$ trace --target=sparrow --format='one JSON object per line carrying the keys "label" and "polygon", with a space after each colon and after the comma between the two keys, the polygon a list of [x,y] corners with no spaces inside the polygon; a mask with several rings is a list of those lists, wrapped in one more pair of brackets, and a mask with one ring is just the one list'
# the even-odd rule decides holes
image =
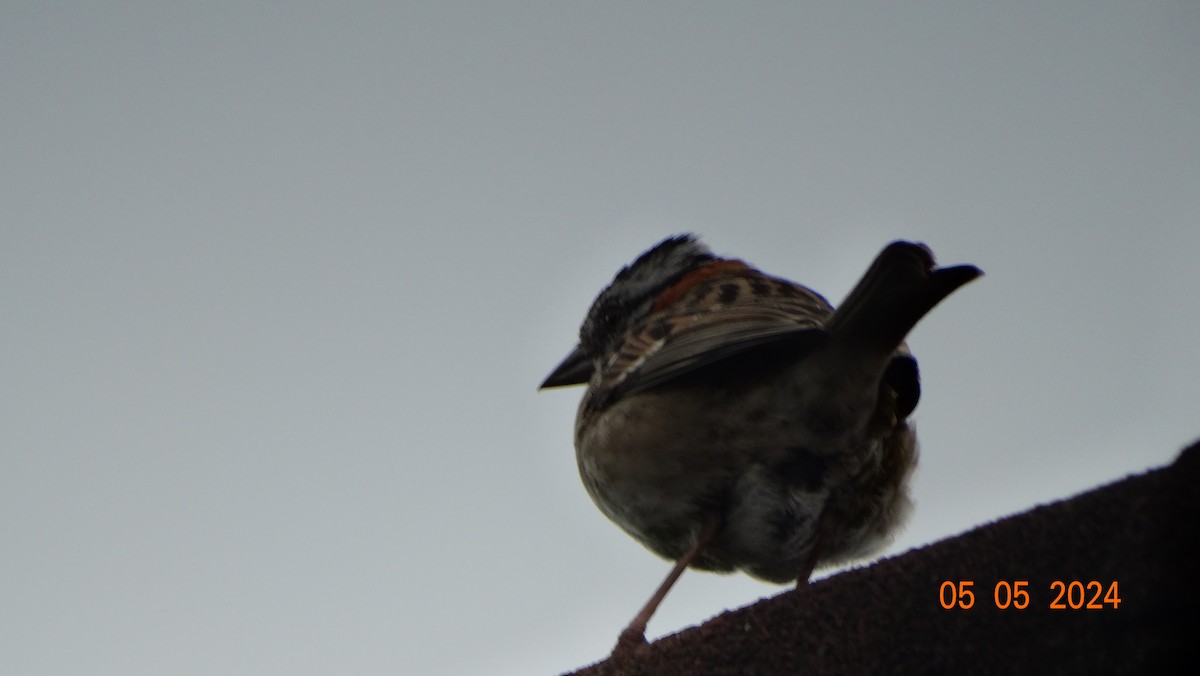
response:
{"label": "sparrow", "polygon": [[687,567],[724,573],[739,570],[764,581],[805,586],[814,569],[868,557],[883,548],[911,511],[908,481],[918,457],[916,434],[907,421],[921,397],[918,364],[903,341],[918,321],[955,290],[983,274],[973,265],[937,268],[931,250],[923,244],[896,240],[884,248],[837,310],[810,288],[763,272],[738,259],[718,257],[693,234],[668,237],[619,271],[593,302],[580,328],[578,344],[538,388],[587,384],[575,421],[574,442],[579,473],[589,496],[608,518],[657,555],[676,562],[668,576],[620,635],[614,655],[644,645],[645,626],[673,584]]}

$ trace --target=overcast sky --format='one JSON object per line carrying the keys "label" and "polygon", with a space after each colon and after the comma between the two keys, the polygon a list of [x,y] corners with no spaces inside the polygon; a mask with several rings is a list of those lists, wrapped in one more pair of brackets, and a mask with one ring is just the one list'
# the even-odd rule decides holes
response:
{"label": "overcast sky", "polygon": [[[0,9],[0,671],[6,675],[552,673],[599,660],[669,567],[605,520],[579,484],[570,438],[580,389],[537,393],[535,387],[572,346],[585,309],[618,268],[667,234],[695,230],[715,250],[808,285],[838,303],[880,248],[896,237],[926,241],[944,264],[975,263],[988,274],[938,307],[909,338],[923,371],[925,394],[914,416],[923,443],[914,516],[890,555],[1169,461],[1200,433],[1200,297],[1200,4],[1193,2],[922,3],[674,2],[8,3]],[[649,626],[653,638],[785,590],[744,577],[688,572]]]}

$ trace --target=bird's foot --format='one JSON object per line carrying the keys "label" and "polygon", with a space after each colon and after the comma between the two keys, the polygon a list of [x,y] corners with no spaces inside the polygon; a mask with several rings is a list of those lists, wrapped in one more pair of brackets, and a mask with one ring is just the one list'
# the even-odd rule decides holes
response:
{"label": "bird's foot", "polygon": [[648,645],[644,635],[645,625],[640,626],[635,622],[622,631],[614,648],[612,653],[612,657],[620,658],[630,656],[637,652]]}

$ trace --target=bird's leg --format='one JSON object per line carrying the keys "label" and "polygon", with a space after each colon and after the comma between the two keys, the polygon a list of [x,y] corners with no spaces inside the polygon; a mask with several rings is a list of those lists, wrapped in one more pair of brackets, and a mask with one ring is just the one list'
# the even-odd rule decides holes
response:
{"label": "bird's leg", "polygon": [[797,576],[796,589],[803,589],[808,587],[810,578],[812,573],[815,568],[818,557],[818,551],[815,546],[807,559],[804,567]]}
{"label": "bird's leg", "polygon": [[832,529],[831,518],[828,512],[823,511],[818,518],[813,542],[802,569],[798,571],[796,589],[803,589],[808,587],[810,578],[820,558],[823,543]]}
{"label": "bird's leg", "polygon": [[692,564],[714,539],[720,527],[720,517],[714,517],[706,521],[693,546],[678,559],[673,567],[656,591],[630,623],[620,634],[614,653],[624,653],[646,644],[644,635],[648,622],[671,588],[686,568]]}

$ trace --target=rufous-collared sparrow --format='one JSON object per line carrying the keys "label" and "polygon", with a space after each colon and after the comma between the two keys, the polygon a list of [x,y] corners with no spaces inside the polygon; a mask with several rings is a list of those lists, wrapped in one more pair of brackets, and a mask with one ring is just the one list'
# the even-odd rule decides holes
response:
{"label": "rufous-collared sparrow", "polygon": [[763,273],[739,260],[717,257],[693,235],[668,238],[622,269],[594,301],[580,329],[579,344],[547,377],[541,388],[587,383],[575,425],[576,458],[583,483],[595,503],[614,522],[656,554],[676,562],[672,571],[618,639],[618,653],[644,643],[645,624],[685,568],[725,572],[739,570],[769,582],[806,584],[814,568],[869,556],[882,548],[909,513],[908,479],[918,459],[915,432],[906,422],[920,395],[918,367],[903,340],[916,323],[950,293],[983,273],[972,265],[936,268],[931,251],[922,244],[898,241],[885,247],[837,311],[819,294],[801,285]]}

